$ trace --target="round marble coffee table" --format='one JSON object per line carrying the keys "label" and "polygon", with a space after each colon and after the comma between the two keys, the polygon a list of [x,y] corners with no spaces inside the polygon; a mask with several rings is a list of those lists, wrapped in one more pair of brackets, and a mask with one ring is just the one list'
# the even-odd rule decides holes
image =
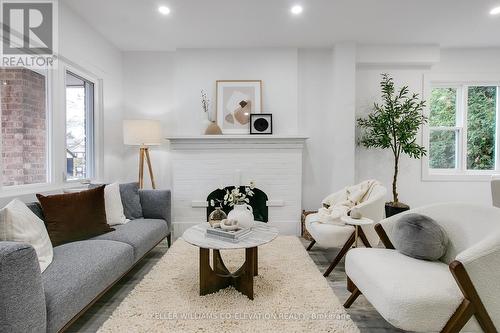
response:
{"label": "round marble coffee table", "polygon": [[[200,275],[200,295],[205,295],[216,292],[231,285],[249,298],[253,300],[253,278],[258,275],[258,246],[265,244],[273,240],[277,237],[278,233],[277,229],[261,222],[257,222],[250,233],[237,243],[206,237],[206,230],[211,226],[207,223],[203,223],[192,227],[188,229],[183,233],[182,238],[187,242],[195,246],[199,247]],[[236,272],[232,273],[228,270],[224,263],[220,254],[220,250],[236,250],[238,249],[245,249],[245,262]],[[210,265],[210,250],[212,250],[213,264],[213,269]]]}

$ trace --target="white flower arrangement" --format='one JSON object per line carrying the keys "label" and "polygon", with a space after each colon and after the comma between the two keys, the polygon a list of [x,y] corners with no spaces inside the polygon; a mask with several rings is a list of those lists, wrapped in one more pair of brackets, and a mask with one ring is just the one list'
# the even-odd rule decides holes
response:
{"label": "white flower arrangement", "polygon": [[235,205],[249,203],[249,197],[253,197],[254,193],[253,191],[255,188],[255,183],[256,182],[252,181],[244,187],[244,192],[240,192],[240,187],[236,186],[231,190],[226,190],[226,194],[224,195],[223,200],[218,199],[214,199],[210,201],[210,205],[214,208],[216,204],[220,204],[222,203],[226,206],[232,207]]}
{"label": "white flower arrangement", "polygon": [[239,205],[250,202],[250,198],[249,200],[248,197],[253,197],[254,193],[253,191],[255,188],[255,182],[251,181],[245,187],[245,192],[240,192],[240,186],[235,186],[231,191],[227,189],[223,199],[210,199],[210,206],[214,207],[218,206],[220,207],[223,203],[225,207],[226,206],[232,207],[235,205]]}

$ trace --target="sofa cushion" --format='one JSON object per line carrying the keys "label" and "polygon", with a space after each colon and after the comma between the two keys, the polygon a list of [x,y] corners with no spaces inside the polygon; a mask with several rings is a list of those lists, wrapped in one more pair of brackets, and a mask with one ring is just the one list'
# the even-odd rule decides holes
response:
{"label": "sofa cushion", "polygon": [[402,216],[397,221],[394,227],[393,236],[394,247],[401,253],[417,259],[428,260],[438,260],[446,254],[448,239],[444,229],[438,223],[428,216],[414,213],[410,213]]}
{"label": "sofa cushion", "polygon": [[76,193],[49,195],[48,197],[37,193],[37,197],[42,207],[49,236],[54,246],[73,241],[84,240],[88,238],[114,230],[107,224],[106,217],[104,195],[104,186]]}
{"label": "sofa cushion", "polygon": [[[358,248],[349,251],[346,258],[346,272],[349,277],[367,299],[388,322],[401,329],[411,331],[441,331],[445,324],[463,300],[463,296],[447,265],[441,262],[434,262],[415,259],[404,255],[395,250]],[[476,324],[472,320],[470,325]]]}
{"label": "sofa cushion", "polygon": [[133,182],[129,183],[120,184],[119,187],[120,191],[121,199],[123,206],[125,217],[132,220],[133,219],[142,218],[143,216],[139,193],[139,182]]}
{"label": "sofa cushion", "polygon": [[51,264],[53,257],[53,247],[43,221],[30,210],[24,203],[17,199],[14,199],[6,206],[0,210],[0,240],[5,241],[12,241],[30,244],[36,251],[41,273]]}
{"label": "sofa cushion", "polygon": [[161,219],[134,219],[125,224],[115,226],[115,231],[94,237],[93,239],[119,241],[131,245],[134,250],[134,259],[138,260],[141,258],[164,238],[168,235],[169,231],[166,221]]}
{"label": "sofa cushion", "polygon": [[127,244],[113,241],[93,240],[86,240],[62,245],[54,248],[54,260],[42,275],[47,307],[47,332],[57,332],[80,311],[98,295],[119,278],[133,265],[133,248]]}
{"label": "sofa cushion", "polygon": [[44,217],[42,208],[39,202],[31,202],[26,204],[26,206],[38,217],[45,223],[45,217]]}

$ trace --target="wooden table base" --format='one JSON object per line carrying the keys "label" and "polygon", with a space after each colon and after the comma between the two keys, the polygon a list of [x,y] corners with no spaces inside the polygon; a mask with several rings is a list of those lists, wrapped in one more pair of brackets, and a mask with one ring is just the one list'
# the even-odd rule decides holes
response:
{"label": "wooden table base", "polygon": [[200,295],[205,295],[217,292],[218,290],[232,286],[249,298],[253,300],[253,277],[258,275],[258,251],[257,247],[245,248],[245,262],[235,273],[231,273],[224,264],[219,250],[213,250],[213,269],[210,265],[210,250],[205,248],[200,248]]}

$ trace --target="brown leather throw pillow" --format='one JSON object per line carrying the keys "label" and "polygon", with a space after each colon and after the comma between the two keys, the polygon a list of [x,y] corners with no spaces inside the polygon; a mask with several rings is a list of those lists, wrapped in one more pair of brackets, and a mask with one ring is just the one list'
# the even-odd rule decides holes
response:
{"label": "brown leather throw pillow", "polygon": [[46,196],[39,194],[36,195],[41,204],[44,215],[48,233],[54,247],[55,246],[74,241],[83,240],[115,230],[108,225],[106,221],[104,194],[104,185],[97,188],[75,193],[61,194]]}

